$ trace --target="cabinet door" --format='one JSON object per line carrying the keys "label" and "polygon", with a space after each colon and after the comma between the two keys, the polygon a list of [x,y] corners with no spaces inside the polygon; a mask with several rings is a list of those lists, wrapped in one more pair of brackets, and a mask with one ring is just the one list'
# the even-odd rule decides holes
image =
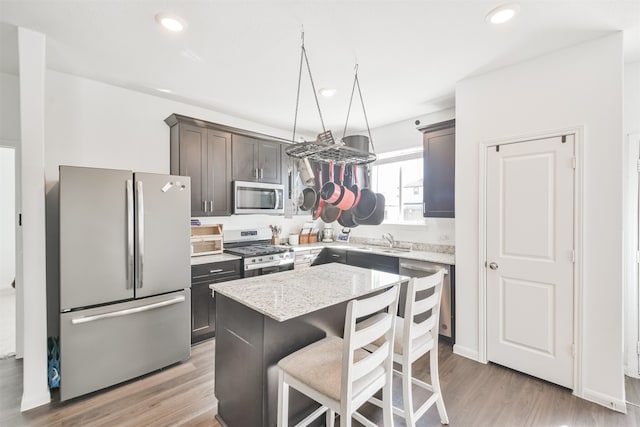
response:
{"label": "cabinet door", "polygon": [[349,251],[347,252],[346,263],[349,265],[377,270],[395,274],[398,274],[399,270],[399,265],[398,258],[389,256],[367,253]]}
{"label": "cabinet door", "polygon": [[231,134],[219,131],[209,129],[207,132],[207,177],[209,193],[208,199],[209,203],[208,215],[221,216],[232,214],[231,196],[231,156],[232,158]]}
{"label": "cabinet door", "polygon": [[194,343],[211,337],[215,335],[215,302],[212,296],[212,292],[208,284],[192,285],[191,292],[191,342]]}
{"label": "cabinet door", "polygon": [[269,141],[259,141],[258,146],[258,160],[257,165],[259,173],[259,181],[278,184],[282,184],[281,175],[281,156],[280,143]]}
{"label": "cabinet door", "polygon": [[202,216],[206,215],[204,207],[205,201],[209,200],[209,191],[207,185],[207,129],[184,124],[179,124],[179,174],[183,176],[189,176],[191,179],[191,216]]}
{"label": "cabinet door", "polygon": [[451,218],[455,217],[455,127],[450,121],[450,126],[425,132],[423,140],[424,144],[423,215],[425,217],[444,217]]}
{"label": "cabinet door", "polygon": [[258,181],[258,167],[256,162],[258,145],[257,140],[241,135],[232,135],[232,142],[233,180],[254,182]]}

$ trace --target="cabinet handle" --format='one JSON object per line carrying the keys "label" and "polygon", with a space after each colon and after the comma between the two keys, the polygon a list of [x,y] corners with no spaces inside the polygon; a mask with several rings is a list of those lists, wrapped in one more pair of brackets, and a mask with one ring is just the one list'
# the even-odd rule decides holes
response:
{"label": "cabinet handle", "polygon": [[260,177],[258,175],[258,168],[255,168],[253,171],[253,176],[256,178]]}
{"label": "cabinet handle", "polygon": [[213,269],[215,270],[210,270],[209,273],[218,273],[224,271],[223,269]]}
{"label": "cabinet handle", "polygon": [[207,210],[207,201],[205,200],[203,200],[203,212],[205,212],[206,214]]}
{"label": "cabinet handle", "polygon": [[341,256],[338,254],[331,254],[331,256],[335,258],[339,258]]}
{"label": "cabinet handle", "polygon": [[208,212],[212,213],[213,211],[213,200],[210,200],[209,203],[210,211]]}
{"label": "cabinet handle", "polygon": [[260,168],[260,179],[263,179],[264,175],[264,171],[263,168]]}

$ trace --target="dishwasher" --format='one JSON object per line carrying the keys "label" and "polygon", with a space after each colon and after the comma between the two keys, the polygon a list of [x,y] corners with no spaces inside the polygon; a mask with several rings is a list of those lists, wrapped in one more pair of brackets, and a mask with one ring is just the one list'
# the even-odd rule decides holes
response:
{"label": "dishwasher", "polygon": [[[455,343],[454,328],[454,307],[453,292],[454,270],[453,266],[428,262],[405,259],[401,259],[399,265],[399,274],[411,277],[424,277],[435,273],[442,269],[444,270],[444,278],[439,318],[440,322],[439,329],[439,334],[451,343]],[[406,287],[401,287],[399,314],[404,315],[406,292]]]}

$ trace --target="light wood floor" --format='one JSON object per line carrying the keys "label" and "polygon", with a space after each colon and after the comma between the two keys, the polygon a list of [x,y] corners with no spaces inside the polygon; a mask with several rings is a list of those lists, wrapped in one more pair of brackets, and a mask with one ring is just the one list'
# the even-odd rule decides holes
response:
{"label": "light wood floor", "polygon": [[[61,404],[55,395],[51,404],[23,413],[19,412],[22,389],[22,363],[14,359],[0,360],[0,426],[221,426],[215,419],[216,402],[213,393],[214,375],[213,360],[215,341],[210,340],[193,347],[191,360],[134,381]],[[440,343],[440,371],[442,388],[451,426],[607,426],[640,426],[640,408],[629,406],[627,416],[575,397],[568,390],[493,364],[484,365],[453,354],[450,346]],[[437,412],[433,407],[417,422],[420,427],[441,425]],[[381,411],[368,404],[361,412],[376,422],[381,423]],[[413,364],[416,371],[427,372],[428,356]],[[399,402],[401,397],[397,386],[393,397]],[[394,424],[401,427],[405,425],[397,416]],[[420,377],[428,378],[428,372]]]}

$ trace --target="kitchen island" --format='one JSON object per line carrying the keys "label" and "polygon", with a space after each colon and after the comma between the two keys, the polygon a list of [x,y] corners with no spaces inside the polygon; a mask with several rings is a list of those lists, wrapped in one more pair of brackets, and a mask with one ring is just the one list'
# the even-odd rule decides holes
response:
{"label": "kitchen island", "polygon": [[[352,300],[401,283],[409,278],[403,276],[340,264],[332,263],[311,268],[260,276],[211,285],[216,303],[215,395],[218,400],[218,417],[223,424],[229,427],[242,427],[246,426],[269,427],[276,425],[278,391],[277,386],[277,364],[280,359],[311,343],[328,336],[342,336],[347,302]],[[290,395],[290,423],[296,423],[310,413],[316,403],[292,389]]]}

